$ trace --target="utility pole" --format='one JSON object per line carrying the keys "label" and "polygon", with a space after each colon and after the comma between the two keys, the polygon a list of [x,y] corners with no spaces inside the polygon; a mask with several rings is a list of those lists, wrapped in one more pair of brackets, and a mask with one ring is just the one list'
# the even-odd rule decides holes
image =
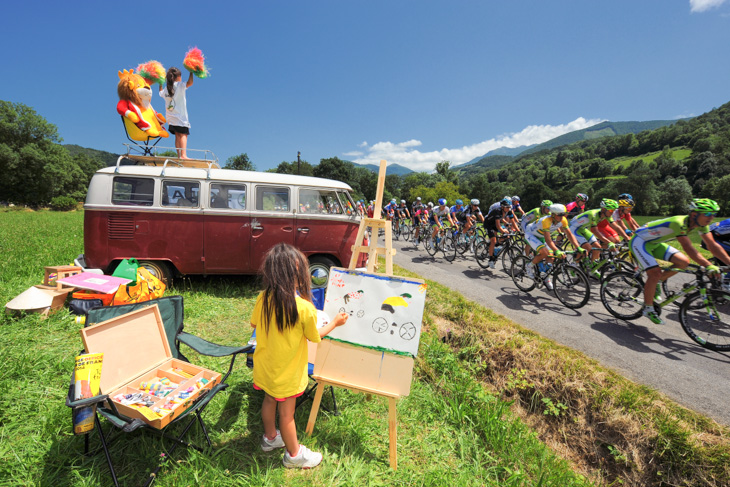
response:
{"label": "utility pole", "polygon": [[300,155],[301,154],[299,150],[297,153],[297,175],[300,175],[300,164],[301,160]]}

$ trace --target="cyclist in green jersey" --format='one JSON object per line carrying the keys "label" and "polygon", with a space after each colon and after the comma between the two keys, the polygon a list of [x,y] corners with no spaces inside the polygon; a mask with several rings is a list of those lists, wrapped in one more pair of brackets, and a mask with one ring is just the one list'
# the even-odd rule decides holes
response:
{"label": "cyclist in green jersey", "polygon": [[[653,305],[658,284],[677,273],[670,271],[664,271],[659,267],[656,258],[671,262],[677,268],[684,269],[688,266],[690,258],[707,269],[711,275],[720,276],[719,268],[703,257],[691,242],[688,235],[695,230],[699,233],[708,250],[717,258],[730,266],[730,257],[714,239],[708,227],[720,208],[714,200],[696,198],[690,203],[689,214],[676,216],[647,223],[636,231],[630,243],[630,248],[637,261],[646,273],[646,280],[644,288],[644,300],[645,308],[643,314],[656,324],[662,324],[663,320],[656,314]],[[675,237],[686,254],[665,243]]]}
{"label": "cyclist in green jersey", "polygon": [[520,222],[520,226],[523,233],[526,233],[526,229],[527,225],[540,218],[546,216],[550,213],[550,207],[554,203],[550,200],[543,200],[539,207],[533,209],[524,214]]}
{"label": "cyclist in green jersey", "polygon": [[[591,257],[594,262],[599,258],[600,254],[598,249],[603,248],[613,249],[616,245],[605,237],[598,229],[598,224],[603,220],[608,221],[609,227],[619,234],[624,240],[628,242],[629,238],[621,227],[615,224],[612,216],[613,212],[619,208],[618,202],[611,199],[604,198],[601,202],[599,209],[589,210],[584,212],[573,218],[570,222],[570,229],[574,233],[579,244],[587,251],[594,250]],[[592,270],[593,276],[600,279],[600,273],[596,270]]]}

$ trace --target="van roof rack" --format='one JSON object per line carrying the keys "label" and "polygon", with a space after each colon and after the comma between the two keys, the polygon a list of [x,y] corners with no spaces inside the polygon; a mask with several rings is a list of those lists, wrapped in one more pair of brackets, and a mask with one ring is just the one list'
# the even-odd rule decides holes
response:
{"label": "van roof rack", "polygon": [[135,153],[137,146],[129,144],[124,144],[127,148],[126,154],[120,156],[117,162],[117,169],[123,160],[129,161],[124,165],[137,165],[164,166],[169,161],[181,167],[202,168],[216,168],[220,169],[218,159],[212,151],[208,150],[190,149],[186,149],[186,152],[191,153],[197,157],[185,159],[170,154],[176,154],[176,148],[154,147],[151,154],[143,154]]}

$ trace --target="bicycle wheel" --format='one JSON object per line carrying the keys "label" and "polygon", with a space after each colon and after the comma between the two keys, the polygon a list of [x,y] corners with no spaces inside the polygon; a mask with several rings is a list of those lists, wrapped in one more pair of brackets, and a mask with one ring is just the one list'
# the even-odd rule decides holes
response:
{"label": "bicycle wheel", "polygon": [[513,281],[517,288],[524,292],[528,292],[535,288],[536,284],[535,280],[527,276],[525,268],[532,265],[531,261],[524,256],[521,255],[516,257],[512,262],[510,273]]}
{"label": "bicycle wheel", "polygon": [[690,295],[682,302],[679,312],[679,320],[684,331],[691,339],[703,347],[715,351],[730,351],[730,293],[723,291],[709,289],[704,297],[699,291]]}
{"label": "bicycle wheel", "polygon": [[553,281],[553,291],[556,297],[567,307],[571,309],[576,309],[584,306],[588,301],[590,297],[590,285],[588,279],[579,267],[562,263],[557,263],[551,277]]}
{"label": "bicycle wheel", "polygon": [[512,262],[520,255],[523,255],[520,251],[511,244],[507,248],[502,251],[501,256],[501,260],[503,265],[503,269],[506,273],[510,271]]}
{"label": "bicycle wheel", "polygon": [[631,320],[639,318],[642,314],[644,306],[643,295],[644,282],[639,273],[622,271],[618,271],[608,275],[605,280],[601,283],[600,290],[600,294],[601,300],[606,310],[614,316],[626,320]]}
{"label": "bicycle wheel", "polygon": [[457,234],[455,245],[458,253],[463,255],[469,247],[471,239],[473,232],[471,231],[467,233],[462,231]]}
{"label": "bicycle wheel", "polygon": [[399,240],[400,234],[400,224],[394,220],[393,219],[392,226],[392,236],[397,240]]}
{"label": "bicycle wheel", "polygon": [[437,233],[437,237],[433,237],[430,235],[427,236],[424,245],[428,254],[431,256],[435,255],[439,249],[439,244],[437,239],[439,238]]}
{"label": "bicycle wheel", "polygon": [[631,262],[619,259],[615,259],[612,261],[610,261],[600,268],[601,278],[601,283],[605,280],[607,276],[613,272],[620,271],[624,271],[631,272],[635,271],[635,266]]}
{"label": "bicycle wheel", "polygon": [[457,251],[454,237],[447,231],[447,235],[443,237],[442,241],[440,245],[440,250],[442,250],[445,259],[449,262],[451,262],[455,259]]}
{"label": "bicycle wheel", "polygon": [[489,256],[489,241],[481,238],[476,242],[474,253],[476,261],[480,267],[484,268],[488,268]]}
{"label": "bicycle wheel", "polygon": [[401,229],[400,231],[401,235],[402,236],[404,241],[408,242],[411,238],[411,234],[412,230],[409,224],[404,224]]}

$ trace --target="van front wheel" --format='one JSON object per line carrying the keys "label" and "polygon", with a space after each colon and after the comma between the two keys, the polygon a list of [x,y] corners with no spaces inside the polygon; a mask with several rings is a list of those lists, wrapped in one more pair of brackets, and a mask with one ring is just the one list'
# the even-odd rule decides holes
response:
{"label": "van front wheel", "polygon": [[330,267],[334,266],[335,262],[326,257],[320,256],[314,256],[309,259],[309,269],[312,288],[323,288],[327,286],[329,278]]}
{"label": "van front wheel", "polygon": [[172,284],[173,274],[168,264],[162,261],[139,261],[139,266],[145,268],[153,275],[162,281],[166,285],[164,286],[168,287]]}

